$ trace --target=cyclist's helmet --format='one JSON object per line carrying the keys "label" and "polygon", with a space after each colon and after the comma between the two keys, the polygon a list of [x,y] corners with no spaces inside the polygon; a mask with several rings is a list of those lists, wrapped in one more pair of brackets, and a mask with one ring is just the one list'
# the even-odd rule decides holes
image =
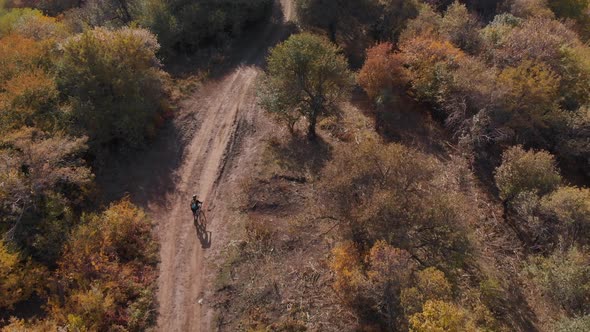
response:
{"label": "cyclist's helmet", "polygon": [[192,198],[196,200],[197,199],[197,195],[193,195]]}

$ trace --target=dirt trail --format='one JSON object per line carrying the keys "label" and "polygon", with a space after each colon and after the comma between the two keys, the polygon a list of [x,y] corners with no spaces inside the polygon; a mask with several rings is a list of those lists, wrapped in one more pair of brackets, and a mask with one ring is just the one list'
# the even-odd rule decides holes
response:
{"label": "dirt trail", "polygon": [[[256,66],[247,63],[259,63],[263,60],[269,43],[280,38],[281,30],[270,24],[244,53],[243,64],[215,82],[208,83],[195,94],[187,104],[184,111],[195,115],[194,119],[200,123],[199,127],[186,148],[183,161],[175,172],[177,176],[173,193],[163,202],[150,207],[153,217],[160,222],[159,229],[161,245],[161,257],[158,298],[159,308],[158,329],[162,331],[204,331],[209,324],[201,324],[202,305],[198,303],[203,293],[204,250],[209,246],[216,229],[216,205],[222,205],[224,201],[212,202],[222,171],[237,125],[236,120],[240,113],[256,111],[253,91],[255,80],[261,70]],[[197,194],[199,198],[205,202],[205,209],[208,219],[208,231],[205,237],[198,237],[189,209],[189,201],[192,194]],[[285,17],[290,18],[292,14],[291,1],[280,1]]]}

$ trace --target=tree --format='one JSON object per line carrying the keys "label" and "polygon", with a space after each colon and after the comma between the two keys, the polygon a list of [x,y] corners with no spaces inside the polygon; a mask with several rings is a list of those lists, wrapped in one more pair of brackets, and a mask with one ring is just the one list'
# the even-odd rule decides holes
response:
{"label": "tree", "polygon": [[558,18],[572,19],[576,24],[575,28],[586,42],[590,36],[590,0],[554,0],[548,2],[551,9]]}
{"label": "tree", "polygon": [[401,32],[405,29],[408,21],[418,16],[419,12],[420,2],[413,0],[378,0],[377,10],[380,15],[373,27],[378,40],[388,42],[397,42]]}
{"label": "tree", "polygon": [[162,50],[164,55],[172,55],[176,52],[187,53],[193,53],[203,46],[223,46],[228,38],[239,36],[247,24],[259,21],[266,17],[272,4],[271,0],[229,0],[205,1],[175,0],[171,1],[155,0],[143,1],[138,14],[138,20],[144,26],[150,28],[162,44]]}
{"label": "tree", "polygon": [[503,70],[497,78],[496,95],[500,108],[495,115],[499,117],[505,117],[503,121],[505,125],[515,131],[517,141],[525,143],[538,142],[543,140],[543,132],[561,120],[558,111],[558,97],[560,78],[546,64],[527,61],[523,61],[515,68],[509,67]]}
{"label": "tree", "polygon": [[328,167],[327,176],[331,179],[329,188],[333,201],[332,211],[345,220],[349,220],[353,232],[371,241],[385,240],[390,245],[407,251],[419,262],[424,265],[441,264],[458,264],[467,250],[464,236],[461,226],[464,217],[463,210],[464,197],[444,189],[449,183],[436,183],[443,166],[433,157],[398,144],[380,145],[370,138],[364,137],[359,144],[347,147],[334,154],[338,156]]}
{"label": "tree", "polygon": [[510,6],[510,12],[516,16],[524,18],[533,17],[540,17],[553,18],[554,16],[553,12],[549,9],[548,5],[548,1],[544,0],[513,0],[509,2]]}
{"label": "tree", "polygon": [[268,58],[268,64],[267,77],[264,83],[267,93],[262,97],[261,104],[267,111],[275,113],[289,112],[295,110],[308,119],[308,136],[312,141],[316,136],[316,125],[319,118],[334,113],[338,102],[343,100],[354,81],[352,73],[348,70],[348,66],[345,58],[339,54],[340,49],[321,37],[306,33],[292,36],[286,41],[273,48]]}
{"label": "tree", "polygon": [[353,242],[349,241],[338,244],[332,250],[332,257],[330,261],[330,269],[334,272],[335,276],[333,287],[346,303],[350,305],[355,305],[360,294],[363,285],[366,281],[362,268],[362,262],[361,255]]}
{"label": "tree", "polygon": [[430,267],[417,272],[417,286],[420,291],[426,299],[450,300],[451,294],[451,285],[443,272],[434,267]]}
{"label": "tree", "polygon": [[522,192],[534,192],[540,195],[544,195],[554,190],[561,184],[562,180],[556,165],[554,157],[549,153],[545,151],[524,150],[521,146],[515,146],[506,150],[502,156],[502,164],[495,170],[495,181],[499,191],[500,198],[505,201],[510,201]]}
{"label": "tree", "polygon": [[18,228],[26,212],[35,207],[43,197],[49,196],[53,193],[61,193],[66,197],[75,198],[92,181],[93,175],[80,158],[80,153],[86,150],[85,138],[75,139],[59,135],[51,136],[46,133],[30,128],[25,128],[21,130],[13,132],[0,139],[0,161],[0,178],[5,185],[0,188],[0,210],[2,215],[11,226],[7,236],[12,239],[15,231],[22,232]]}
{"label": "tree", "polygon": [[402,32],[400,36],[400,44],[420,36],[435,39],[440,37],[440,28],[442,24],[442,16],[438,13],[429,5],[424,4],[419,7],[419,11],[417,17],[408,21],[407,26]]}
{"label": "tree", "polygon": [[590,309],[590,303],[587,301],[590,296],[590,256],[576,247],[573,247],[563,252],[557,249],[551,256],[546,258],[542,257],[533,257],[525,270],[534,283],[553,301],[571,314],[587,314]]}
{"label": "tree", "polygon": [[413,91],[418,99],[424,101],[434,103],[439,101],[444,91],[445,87],[451,84],[452,78],[452,73],[463,59],[465,55],[461,50],[454,46],[449,41],[435,39],[431,37],[419,36],[402,42],[400,49],[404,62],[408,67],[410,82]]}
{"label": "tree", "polygon": [[493,50],[493,59],[494,63],[502,67],[507,66],[515,67],[524,60],[529,60],[535,62],[545,62],[554,72],[559,72],[561,57],[561,49],[564,47],[571,47],[579,42],[576,33],[570,30],[561,22],[546,18],[536,17],[524,21],[522,24],[510,30],[510,31]]}
{"label": "tree", "polygon": [[0,289],[2,296],[0,296],[0,308],[4,309],[8,309],[14,304],[20,301],[28,299],[32,293],[38,289],[41,289],[39,280],[43,279],[44,269],[22,260],[19,254],[10,250],[4,240],[0,240]]}
{"label": "tree", "polygon": [[110,204],[104,213],[83,216],[81,224],[72,232],[64,249],[56,275],[57,286],[63,294],[62,300],[56,295],[49,300],[49,308],[54,319],[62,324],[68,324],[79,329],[102,330],[124,329],[135,330],[144,330],[155,320],[153,302],[155,282],[157,275],[156,269],[158,248],[152,232],[152,224],[143,211],[135,206],[127,199]]}
{"label": "tree", "polygon": [[454,45],[467,52],[472,54],[477,52],[480,46],[479,23],[476,17],[467,10],[466,6],[458,2],[454,2],[447,9],[442,19],[440,28],[443,35],[445,35]]}
{"label": "tree", "polygon": [[376,100],[378,104],[386,103],[391,96],[394,88],[403,88],[407,82],[406,75],[401,56],[393,51],[393,45],[390,43],[381,43],[367,50],[367,57],[365,62],[358,75],[357,80],[371,99]]}
{"label": "tree", "polygon": [[577,45],[570,48],[561,48],[562,60],[560,70],[560,74],[562,79],[559,93],[562,97],[561,104],[564,108],[570,111],[575,111],[584,106],[590,104],[590,92],[587,87],[590,85],[590,47],[583,45]]}
{"label": "tree", "polygon": [[298,19],[300,23],[306,28],[314,28],[326,31],[331,42],[336,43],[337,36],[339,32],[348,33],[363,22],[369,17],[373,17],[372,13],[374,10],[375,2],[371,0],[333,0],[329,1],[323,0],[298,0],[295,2]]}
{"label": "tree", "polygon": [[468,312],[461,308],[451,303],[442,301],[427,301],[424,305],[422,312],[414,315],[410,318],[410,332],[441,332],[450,331],[461,332],[476,331],[478,330],[469,316]]}
{"label": "tree", "polygon": [[152,136],[158,112],[162,110],[164,74],[160,69],[156,53],[159,47],[155,37],[148,30],[125,28],[114,30],[97,28],[67,39],[62,46],[62,58],[59,72],[60,88],[62,92],[69,96],[73,107],[72,117],[75,131],[90,136],[90,145],[94,152],[102,148],[119,145],[136,147],[142,144],[146,137]]}
{"label": "tree", "polygon": [[550,220],[554,221],[557,225],[558,229],[561,230],[560,235],[563,236],[565,244],[569,246],[577,243],[581,245],[590,245],[590,189],[585,188],[567,187],[562,187],[543,197],[540,203],[543,214]]}
{"label": "tree", "polygon": [[549,6],[555,13],[558,17],[562,17],[578,19],[585,15],[588,15],[588,11],[590,3],[590,0],[554,0],[548,2]]}
{"label": "tree", "polygon": [[388,330],[393,331],[399,326],[403,324],[403,314],[400,305],[400,293],[402,288],[409,286],[411,274],[415,268],[415,263],[408,252],[391,246],[384,241],[377,241],[373,246],[367,256],[366,260],[369,267],[367,274],[369,285],[368,291],[387,326]]}
{"label": "tree", "polygon": [[410,316],[418,312],[420,312],[425,302],[429,300],[440,300],[447,301],[451,300],[451,285],[443,272],[434,267],[430,267],[420,271],[416,275],[416,283],[414,287],[403,289],[401,295],[401,303],[407,316]]}
{"label": "tree", "polygon": [[566,125],[563,131],[560,132],[558,138],[558,144],[556,149],[559,153],[561,157],[565,159],[569,164],[577,166],[585,175],[590,175],[590,142],[588,142],[587,138],[590,134],[590,108],[586,107],[581,107],[576,111],[568,114]]}

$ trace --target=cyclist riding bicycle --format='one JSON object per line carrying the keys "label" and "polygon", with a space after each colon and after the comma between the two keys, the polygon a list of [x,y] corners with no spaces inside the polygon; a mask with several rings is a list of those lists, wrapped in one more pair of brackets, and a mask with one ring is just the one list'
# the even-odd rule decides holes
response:
{"label": "cyclist riding bicycle", "polygon": [[193,195],[190,206],[193,213],[194,219],[195,217],[196,219],[199,214],[200,209],[203,203],[204,202],[202,202],[198,200],[196,195]]}

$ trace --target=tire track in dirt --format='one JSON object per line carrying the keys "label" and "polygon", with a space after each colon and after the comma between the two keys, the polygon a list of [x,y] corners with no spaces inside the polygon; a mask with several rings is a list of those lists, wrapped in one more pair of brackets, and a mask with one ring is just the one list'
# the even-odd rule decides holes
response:
{"label": "tire track in dirt", "polygon": [[[160,273],[158,283],[158,302],[159,306],[158,329],[162,331],[201,331],[201,306],[198,301],[203,292],[204,250],[196,232],[189,209],[190,198],[193,193],[206,203],[204,208],[208,215],[208,227],[215,236],[215,207],[207,200],[212,199],[225,161],[227,149],[230,145],[236,129],[238,113],[254,111],[255,106],[253,90],[255,80],[261,70],[253,65],[242,65],[216,82],[209,82],[192,97],[193,102],[187,106],[187,111],[196,114],[196,120],[202,123],[187,146],[184,159],[176,173],[175,192],[165,199],[165,204],[151,208],[155,219],[160,221],[159,229],[161,246],[160,255]],[[280,33],[269,26],[244,56],[245,61],[264,58],[264,47]],[[290,1],[281,1],[286,18],[292,14]]]}

